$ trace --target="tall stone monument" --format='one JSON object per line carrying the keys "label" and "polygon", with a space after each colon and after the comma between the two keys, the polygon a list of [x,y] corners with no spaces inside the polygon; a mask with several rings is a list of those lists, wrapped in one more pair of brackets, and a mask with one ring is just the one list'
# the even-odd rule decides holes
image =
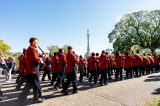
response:
{"label": "tall stone monument", "polygon": [[85,58],[88,58],[90,55],[90,47],[89,36],[90,38],[89,30],[87,30],[87,53],[85,54]]}

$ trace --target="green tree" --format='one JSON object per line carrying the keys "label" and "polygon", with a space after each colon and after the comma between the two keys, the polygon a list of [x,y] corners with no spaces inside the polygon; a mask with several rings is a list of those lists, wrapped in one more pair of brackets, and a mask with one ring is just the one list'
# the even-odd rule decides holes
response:
{"label": "green tree", "polygon": [[68,45],[64,45],[62,49],[63,49],[65,54],[67,54],[68,50]]}
{"label": "green tree", "polygon": [[[48,49],[50,54],[53,55],[55,51],[56,52],[59,52],[57,51],[61,48],[55,45],[52,45],[46,48]],[[68,50],[67,51],[68,45],[64,45],[61,49],[63,49],[65,54],[66,54]]]}
{"label": "green tree", "polygon": [[55,53],[53,52],[58,52],[59,47],[54,45],[52,45],[46,48],[48,49],[50,54],[53,55]]}
{"label": "green tree", "polygon": [[160,47],[160,10],[155,10],[153,11],[143,11],[135,12],[131,14],[127,14],[123,16],[120,20],[115,26],[115,27],[112,31],[108,36],[110,42],[113,43],[113,47],[115,51],[119,50],[120,51],[123,53],[130,50],[133,45],[139,45],[143,48],[149,48],[153,51],[158,48]]}
{"label": "green tree", "polygon": [[20,55],[24,54],[20,52],[16,52],[18,53],[13,53],[13,56],[15,59],[17,69],[19,66],[19,59]]}
{"label": "green tree", "polygon": [[0,38],[0,52],[4,55],[6,56],[7,54],[11,49],[11,47],[2,40]]}

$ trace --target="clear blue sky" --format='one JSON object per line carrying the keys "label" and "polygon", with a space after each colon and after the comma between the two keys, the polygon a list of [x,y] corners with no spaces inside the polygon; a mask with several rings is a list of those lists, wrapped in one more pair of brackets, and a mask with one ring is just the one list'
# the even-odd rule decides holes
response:
{"label": "clear blue sky", "polygon": [[142,10],[151,10],[160,9],[160,0],[0,0],[0,39],[3,39],[7,43],[12,46],[12,52],[17,52],[28,46],[28,40],[31,36],[35,36],[39,38],[41,47],[46,50],[47,46],[52,45],[57,45],[61,47],[66,44],[73,46],[77,54],[86,54],[86,32],[89,28],[91,36],[90,41],[91,51],[99,52],[103,49],[113,46],[110,43],[109,45],[107,35],[114,27],[118,18],[119,17],[132,12]]}

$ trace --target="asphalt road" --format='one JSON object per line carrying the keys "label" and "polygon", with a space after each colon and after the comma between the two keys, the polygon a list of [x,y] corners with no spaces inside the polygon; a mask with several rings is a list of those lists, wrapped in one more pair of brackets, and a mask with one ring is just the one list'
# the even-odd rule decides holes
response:
{"label": "asphalt road", "polygon": [[[156,73],[145,76],[144,76],[137,78],[131,79],[115,82],[109,82],[109,84],[105,86],[100,86],[97,84],[91,84],[86,81],[82,83],[78,82],[79,93],[75,94],[71,94],[67,96],[63,96],[60,91],[61,90],[57,91],[53,90],[51,86],[49,81],[46,81],[41,83],[42,89],[42,94],[45,99],[46,99],[43,103],[37,104],[32,104],[32,93],[28,96],[27,103],[27,105],[36,106],[143,106],[155,100],[159,99],[160,89],[160,73]],[[16,76],[14,76],[13,80],[9,83],[2,82],[4,81],[4,76],[3,76],[1,77],[0,78],[0,83],[4,85],[2,85],[2,90],[4,93],[8,98],[5,100],[0,102],[0,106],[13,106],[17,105],[16,99],[20,92],[18,92],[14,90],[16,85],[15,80]],[[70,93],[72,92],[70,89]]]}

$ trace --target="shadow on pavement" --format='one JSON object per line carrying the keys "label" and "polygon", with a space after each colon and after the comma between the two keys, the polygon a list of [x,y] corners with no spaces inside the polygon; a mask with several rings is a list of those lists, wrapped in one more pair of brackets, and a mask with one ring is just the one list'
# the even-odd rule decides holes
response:
{"label": "shadow on pavement", "polygon": [[145,82],[149,82],[156,81],[160,81],[160,75],[155,75],[151,76],[147,77],[148,78],[143,81]]}
{"label": "shadow on pavement", "polygon": [[[20,106],[17,103],[17,99],[18,95],[22,92],[20,91],[15,91],[16,84],[14,83],[10,83],[6,84],[3,84],[2,90],[5,96],[7,96],[7,99],[3,101],[0,101],[0,106]],[[41,87],[43,88],[42,91],[42,95],[46,92],[50,94],[48,95],[43,96],[43,98],[47,99],[46,100],[48,99],[61,97],[65,96],[61,93],[61,90],[60,92],[61,88],[59,91],[54,91],[52,86],[50,85],[50,81],[44,81],[46,82],[41,82]],[[79,91],[88,90],[86,89],[91,89],[99,87],[99,84],[90,83],[87,81],[81,82],[77,81],[77,86]],[[33,104],[33,99],[29,99],[31,98],[27,99],[26,103],[24,104],[29,105]],[[70,96],[71,93],[72,95],[72,85],[71,85],[68,90]],[[32,95],[32,91],[31,91],[29,95]],[[10,86],[7,85],[12,85]]]}
{"label": "shadow on pavement", "polygon": [[160,88],[157,89],[153,91],[155,92],[150,93],[156,95],[160,95]]}
{"label": "shadow on pavement", "polygon": [[[18,96],[20,93],[20,91],[15,91],[16,84],[14,83],[5,83],[7,84],[3,84],[2,89],[2,90],[6,97],[7,95],[7,100],[1,101],[0,102],[0,106],[19,106],[16,101]],[[48,94],[42,97],[46,99],[56,98],[59,98],[64,96],[61,92],[60,90],[56,91],[54,91],[52,86],[50,85],[50,81],[43,81],[45,82],[41,82],[42,94],[46,92]],[[91,83],[89,83],[87,78],[85,78],[84,82],[81,82],[77,81],[77,86],[79,91],[83,91],[85,90],[92,89],[100,87],[98,83],[97,84]],[[151,75],[153,76],[148,76],[144,81],[144,82],[159,81],[160,81],[160,75]],[[32,105],[33,103],[33,99],[29,99],[31,98],[27,99],[26,104],[27,105]],[[151,94],[158,95],[160,94],[160,88],[157,89]],[[72,85],[71,85],[68,90],[69,94],[72,94]],[[108,80],[108,83],[114,83],[115,81],[113,78],[112,80]],[[29,95],[32,95],[32,93],[31,91]],[[123,79],[126,80],[128,79]],[[14,78],[16,78],[15,76]]]}

